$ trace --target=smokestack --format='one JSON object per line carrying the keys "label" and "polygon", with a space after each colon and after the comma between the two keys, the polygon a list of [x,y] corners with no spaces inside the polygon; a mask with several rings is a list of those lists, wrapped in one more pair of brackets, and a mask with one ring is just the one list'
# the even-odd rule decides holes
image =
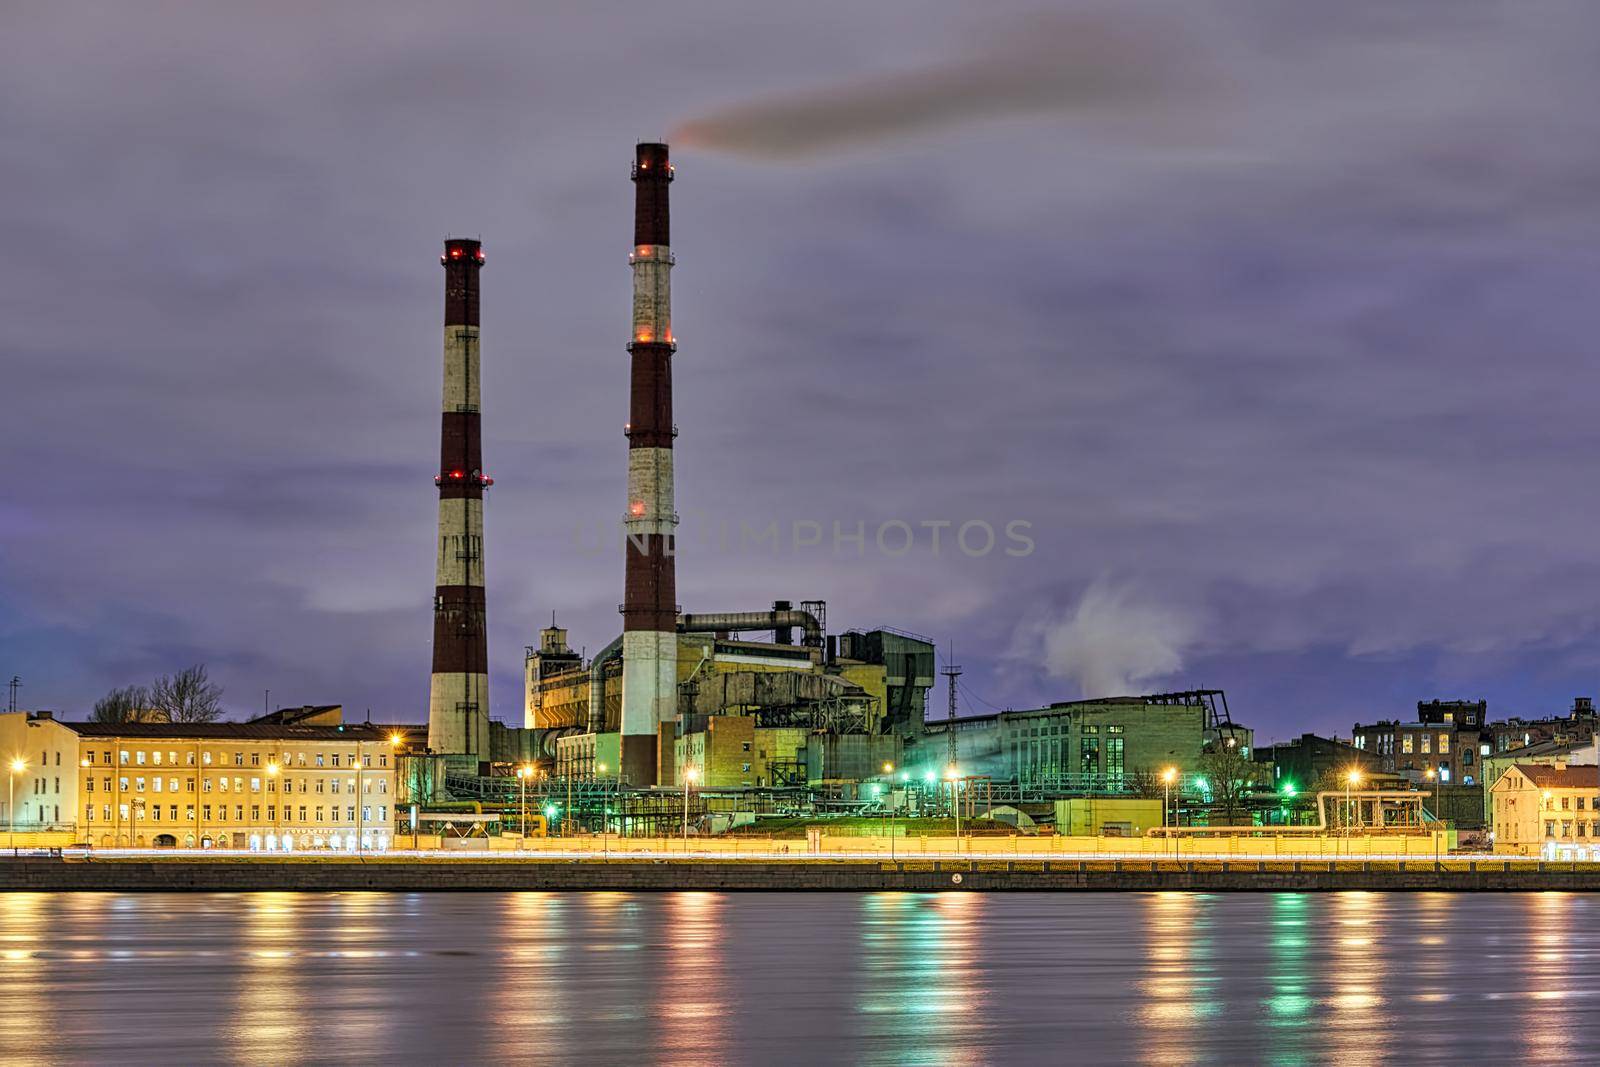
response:
{"label": "smokestack", "polygon": [[636,190],[634,244],[629,260],[633,271],[633,329],[630,343],[631,371],[627,513],[626,517],[621,732],[621,771],[633,785],[651,785],[657,781],[659,724],[677,719],[675,552],[676,516],[673,485],[671,359],[674,349],[670,309],[670,239],[668,187],[674,176],[666,144],[639,143],[632,175]]}
{"label": "smokestack", "polygon": [[479,276],[484,260],[479,240],[448,239],[441,261],[445,269],[444,369],[440,470],[435,480],[439,490],[439,506],[433,659],[429,715],[429,748],[438,753],[469,754],[481,760],[489,758],[486,614],[483,554],[483,490],[493,482],[484,474],[481,449],[479,354]]}

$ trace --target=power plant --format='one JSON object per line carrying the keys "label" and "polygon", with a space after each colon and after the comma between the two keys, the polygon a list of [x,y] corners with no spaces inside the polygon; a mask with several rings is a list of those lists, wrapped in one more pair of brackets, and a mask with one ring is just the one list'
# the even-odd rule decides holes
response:
{"label": "power plant", "polygon": [[479,281],[484,259],[478,240],[446,240],[444,376],[432,684],[425,746],[419,728],[410,728],[402,790],[421,819],[490,823],[533,788],[566,828],[652,833],[689,820],[689,784],[695,785],[696,823],[802,810],[856,811],[871,798],[927,810],[955,774],[982,781],[986,796],[1018,803],[1121,781],[1145,758],[1144,742],[1123,736],[1125,724],[1147,735],[1163,760],[1186,755],[1218,721],[1197,711],[1198,695],[1123,698],[957,720],[954,676],[947,721],[927,723],[928,697],[939,671],[934,641],[890,626],[829,634],[825,600],[772,600],[768,608],[686,613],[678,603],[672,364],[676,349],[672,320],[670,190],[675,175],[667,144],[638,143],[630,172],[634,191],[626,468],[620,632],[590,658],[574,650],[555,619],[524,652],[524,711],[518,727],[490,719],[482,503],[491,479],[483,473],[479,373]]}

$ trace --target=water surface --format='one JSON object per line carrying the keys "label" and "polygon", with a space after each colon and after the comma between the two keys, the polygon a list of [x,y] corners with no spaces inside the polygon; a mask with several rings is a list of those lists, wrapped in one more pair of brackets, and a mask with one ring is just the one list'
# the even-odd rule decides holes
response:
{"label": "water surface", "polygon": [[7,894],[0,905],[0,1063],[565,1062],[651,1064],[1307,1063],[1600,1062],[1600,898],[1574,894],[800,894],[688,894]]}

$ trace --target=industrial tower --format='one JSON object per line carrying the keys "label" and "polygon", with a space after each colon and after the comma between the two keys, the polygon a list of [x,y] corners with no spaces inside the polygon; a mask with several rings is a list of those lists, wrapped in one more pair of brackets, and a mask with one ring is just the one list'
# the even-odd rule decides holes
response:
{"label": "industrial tower", "polygon": [[480,418],[479,340],[479,275],[485,260],[479,240],[448,239],[441,262],[445,269],[444,364],[440,468],[435,480],[440,494],[428,745],[435,753],[468,754],[484,760],[489,757],[486,609],[483,551],[483,494],[493,480],[483,473]]}
{"label": "industrial tower", "polygon": [[622,647],[621,771],[632,785],[656,784],[659,762],[671,763],[660,750],[661,723],[677,720],[677,658],[675,572],[675,529],[678,519],[674,504],[671,359],[675,349],[671,321],[670,274],[674,261],[670,248],[669,185],[674,175],[665,143],[639,143],[631,177],[635,185],[635,228],[630,263],[633,274],[630,415],[625,431],[629,442]]}

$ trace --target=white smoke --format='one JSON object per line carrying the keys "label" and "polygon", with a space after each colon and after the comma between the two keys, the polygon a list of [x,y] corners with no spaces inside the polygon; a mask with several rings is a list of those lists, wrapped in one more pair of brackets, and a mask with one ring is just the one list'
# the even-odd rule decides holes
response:
{"label": "white smoke", "polygon": [[1130,585],[1116,586],[1104,578],[1092,583],[1069,616],[1035,625],[1035,638],[1048,674],[1076,682],[1085,698],[1135,694],[1148,681],[1173,674],[1183,667],[1185,651],[1198,639],[1200,622],[1187,611],[1140,601],[1136,590]]}

